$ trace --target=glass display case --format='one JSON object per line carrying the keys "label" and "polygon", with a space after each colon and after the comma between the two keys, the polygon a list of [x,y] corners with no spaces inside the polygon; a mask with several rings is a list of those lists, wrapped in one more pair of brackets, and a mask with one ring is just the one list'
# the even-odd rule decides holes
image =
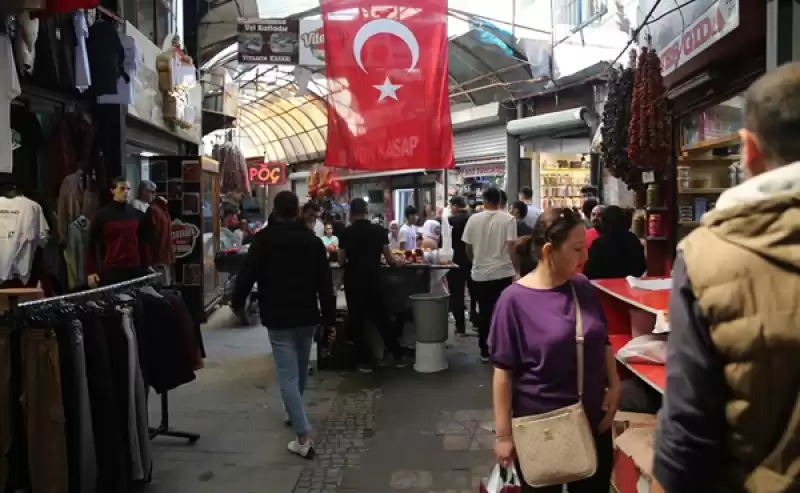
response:
{"label": "glass display case", "polygon": [[590,183],[591,174],[590,161],[587,154],[571,154],[535,153],[534,163],[538,158],[539,172],[539,186],[540,208],[544,209],[554,207],[581,207],[583,202],[580,189]]}
{"label": "glass display case", "polygon": [[201,194],[203,219],[202,223],[203,261],[203,301],[206,308],[215,303],[221,294],[221,290],[225,280],[221,278],[215,267],[214,260],[216,253],[220,252],[221,244],[220,190],[219,164],[214,160],[207,158],[202,159],[202,171]]}

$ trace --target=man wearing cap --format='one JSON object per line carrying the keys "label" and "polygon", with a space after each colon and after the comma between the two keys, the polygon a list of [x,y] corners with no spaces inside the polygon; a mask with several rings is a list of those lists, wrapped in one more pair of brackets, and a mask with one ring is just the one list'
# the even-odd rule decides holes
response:
{"label": "man wearing cap", "polygon": [[155,196],[157,188],[155,184],[148,180],[143,180],[139,185],[137,191],[137,197],[130,202],[132,206],[143,213],[146,213]]}

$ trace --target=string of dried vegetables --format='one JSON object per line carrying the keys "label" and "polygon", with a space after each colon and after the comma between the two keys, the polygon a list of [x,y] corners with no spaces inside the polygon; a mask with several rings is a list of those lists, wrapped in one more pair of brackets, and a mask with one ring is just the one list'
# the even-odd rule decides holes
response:
{"label": "string of dried vegetables", "polygon": [[628,155],[629,129],[631,118],[631,108],[635,75],[636,55],[635,51],[631,51],[631,59],[628,67],[621,70],[611,67],[609,76],[607,97],[604,106],[601,131],[601,157],[606,168],[612,176],[621,179],[631,187],[640,182],[640,173],[635,172]]}
{"label": "string of dried vegetables", "polygon": [[631,107],[631,117],[628,129],[628,155],[632,165],[640,170],[661,170],[666,166],[670,155],[670,126],[669,115],[661,71],[660,59],[654,49],[646,47],[641,50],[635,72],[632,102]]}

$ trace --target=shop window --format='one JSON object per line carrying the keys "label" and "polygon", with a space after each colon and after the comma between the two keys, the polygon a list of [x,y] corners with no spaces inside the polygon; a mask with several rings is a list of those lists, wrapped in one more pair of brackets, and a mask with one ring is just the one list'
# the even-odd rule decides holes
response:
{"label": "shop window", "polygon": [[177,23],[176,20],[176,4],[175,0],[124,0],[124,14],[126,19],[130,22],[145,36],[160,48],[163,47],[165,41],[170,34],[175,31]]}
{"label": "shop window", "polygon": [[553,21],[555,25],[561,25],[575,28],[589,21],[596,15],[603,11],[606,6],[607,0],[556,0],[553,4]]}

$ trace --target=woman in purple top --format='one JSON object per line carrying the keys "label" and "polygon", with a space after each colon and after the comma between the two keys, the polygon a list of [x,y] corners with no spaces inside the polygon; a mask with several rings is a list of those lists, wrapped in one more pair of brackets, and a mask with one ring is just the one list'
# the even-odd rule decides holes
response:
{"label": "woman in purple top", "polygon": [[[587,416],[594,431],[598,457],[598,468],[594,476],[568,485],[569,493],[607,493],[610,489],[613,454],[611,427],[619,401],[620,387],[613,350],[609,344],[607,326],[601,302],[593,287],[579,271],[586,260],[585,227],[580,215],[568,209],[555,208],[544,211],[539,218],[530,240],[530,250],[538,262],[535,269],[503,292],[494,310],[489,341],[491,357],[494,364],[493,397],[497,433],[495,451],[500,464],[508,465],[515,460],[511,418],[546,413],[578,402],[577,383],[576,309],[572,294],[572,286],[576,290],[583,321],[585,366],[583,402]],[[522,492],[561,493],[562,486],[533,488],[523,482]]]}

